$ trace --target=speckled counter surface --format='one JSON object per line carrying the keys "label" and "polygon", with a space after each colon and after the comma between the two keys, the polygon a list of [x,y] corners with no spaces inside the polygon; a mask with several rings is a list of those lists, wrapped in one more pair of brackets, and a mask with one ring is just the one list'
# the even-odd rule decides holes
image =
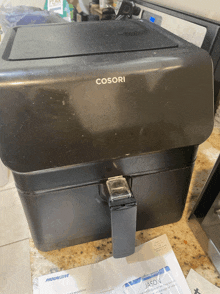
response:
{"label": "speckled counter surface", "polygon": [[[136,245],[139,245],[165,233],[168,237],[174,251],[184,274],[186,277],[191,267],[212,283],[220,287],[220,277],[216,270],[196,239],[189,227],[187,221],[189,215],[197,199],[201,192],[203,186],[220,152],[220,124],[216,120],[214,129],[210,138],[199,147],[199,149],[186,204],[182,219],[176,223],[152,229],[140,231],[136,233]],[[112,256],[112,248],[111,239],[106,239],[48,252],[42,252],[36,249],[32,239],[30,239],[31,257],[31,263],[32,279],[47,274],[76,267],[98,262]]]}

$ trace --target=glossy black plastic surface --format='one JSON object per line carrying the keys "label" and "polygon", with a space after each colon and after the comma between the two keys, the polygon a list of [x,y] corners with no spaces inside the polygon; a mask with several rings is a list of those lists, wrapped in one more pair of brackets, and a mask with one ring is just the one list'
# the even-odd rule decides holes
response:
{"label": "glossy black plastic surface", "polygon": [[52,190],[68,189],[74,187],[103,182],[109,178],[122,175],[126,177],[130,177],[167,171],[186,167],[192,164],[196,160],[197,146],[190,146],[192,147],[187,147],[146,154],[137,156],[127,156],[123,158],[104,161],[99,161],[90,163],[68,166],[60,168],[47,169],[34,172],[26,173],[13,172],[13,173],[17,188],[30,196],[40,194]]}
{"label": "glossy black plastic surface", "polygon": [[[46,191],[37,194],[33,191],[25,192],[18,190],[30,228],[34,242],[37,248],[43,251],[47,251],[109,237],[111,236],[111,223],[110,212],[108,204],[100,195],[100,187],[105,183],[105,179],[92,184]],[[131,189],[137,202],[137,231],[155,227],[175,222],[181,218],[184,207],[193,168],[193,162],[186,167],[148,174],[148,173],[131,177]],[[172,161],[172,154],[169,159]],[[120,253],[123,254],[123,248]]]}
{"label": "glossy black plastic surface", "polygon": [[[109,177],[123,175],[128,180],[137,203],[137,230],[163,225],[179,220],[183,212],[198,144],[202,143],[210,135],[213,125],[213,88],[212,63],[208,53],[149,23],[136,21],[122,22],[117,23],[126,33],[122,38],[128,38],[127,46],[135,51],[118,48],[118,52],[110,51],[118,45],[112,43],[106,55],[106,44],[98,50],[96,44],[103,45],[99,39],[91,45],[92,37],[96,41],[97,34],[90,28],[98,26],[102,31],[102,23],[89,23],[87,29],[90,34],[88,42],[85,31],[79,42],[85,47],[83,55],[61,57],[58,49],[53,46],[53,33],[47,45],[60,57],[55,59],[47,51],[43,59],[31,53],[27,60],[9,60],[11,52],[19,57],[21,53],[13,51],[13,43],[20,28],[11,31],[4,39],[0,51],[0,155],[4,163],[12,170],[35,244],[40,249],[45,251],[99,239],[110,236],[111,228],[108,204],[101,196],[100,190]],[[63,42],[63,52],[71,53],[78,36],[72,32],[72,24],[38,27],[53,32],[56,26],[56,38],[71,39],[70,43]],[[158,38],[163,35],[162,40],[152,40],[158,47],[143,47],[142,44],[148,44],[147,34],[129,30],[128,23],[133,28],[137,26],[152,32]],[[108,42],[114,42],[115,36],[110,34]],[[105,28],[111,28],[111,22],[106,22]],[[168,43],[178,47],[167,48]],[[64,25],[67,29],[64,37]],[[45,50],[41,47],[40,54]]]}
{"label": "glossy black plastic surface", "polygon": [[[61,58],[54,58],[33,60],[9,61],[5,59],[13,46],[14,30],[6,36],[0,49],[0,53],[3,57],[0,62],[0,137],[0,151],[3,162],[12,170],[18,172],[29,172],[65,166],[138,155],[165,150],[201,144],[210,134],[213,126],[213,93],[212,64],[208,53],[178,38],[164,30],[151,24],[143,22],[148,30],[158,31],[171,40],[178,44],[178,48],[102,54]],[[96,79],[113,78],[124,77],[125,82],[97,84]],[[64,24],[55,24],[58,39],[59,33],[59,28],[63,28]],[[140,36],[133,35],[129,40],[135,42]],[[89,26],[98,25],[90,22]],[[119,22],[123,28],[124,22]],[[112,22],[107,22],[110,27]]]}

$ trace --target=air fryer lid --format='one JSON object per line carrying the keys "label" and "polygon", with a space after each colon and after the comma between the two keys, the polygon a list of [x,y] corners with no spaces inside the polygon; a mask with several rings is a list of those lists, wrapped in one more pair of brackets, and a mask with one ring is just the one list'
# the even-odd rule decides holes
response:
{"label": "air fryer lid", "polygon": [[[19,27],[6,37],[0,52],[3,56],[0,62],[0,151],[3,162],[11,169],[18,172],[29,172],[106,160],[114,161],[116,159],[200,144],[210,135],[213,125],[213,86],[211,58],[206,52],[149,23],[115,21],[115,22],[98,23],[49,25],[34,27]],[[116,51],[126,50],[126,52],[112,53]],[[61,53],[67,57],[61,59]],[[4,57],[8,54],[11,60]],[[52,54],[60,58],[52,58]]]}
{"label": "air fryer lid", "polygon": [[89,24],[85,23],[74,23],[70,25],[47,25],[42,28],[42,26],[30,27],[20,27],[16,29],[16,33],[11,51],[10,50],[9,60],[19,60],[62,57],[105,53],[124,52],[155,49],[177,47],[177,43],[171,40],[159,32],[147,28],[140,22],[125,22],[117,21],[111,22],[107,21],[107,22]]}

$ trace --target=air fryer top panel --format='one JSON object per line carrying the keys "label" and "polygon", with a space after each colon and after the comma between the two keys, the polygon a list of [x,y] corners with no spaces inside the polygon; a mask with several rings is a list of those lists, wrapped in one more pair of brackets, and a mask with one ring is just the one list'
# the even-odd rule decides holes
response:
{"label": "air fryer top panel", "polygon": [[[17,33],[29,31],[34,44],[31,45],[22,38],[19,46],[23,46],[24,53],[14,50],[16,43],[16,30],[12,29],[10,33],[6,35],[0,48],[0,157],[11,170],[18,172],[29,172],[107,160],[113,161],[117,159],[200,144],[207,139],[213,129],[213,72],[211,59],[207,52],[184,41],[161,28],[147,22],[132,21],[124,22],[109,22],[93,22],[86,24],[49,25],[17,29]],[[34,38],[36,30],[48,35],[41,38],[44,45],[35,44]],[[162,45],[164,49],[129,51],[129,48],[153,48],[148,44]],[[77,54],[84,51],[85,55],[60,57],[61,49],[68,54],[73,54],[72,47]],[[7,55],[16,58],[36,58],[24,60],[8,60]],[[98,54],[100,48],[108,49],[108,54]],[[165,44],[178,44],[177,47],[164,48]],[[39,51],[38,60],[33,52],[36,46]],[[101,34],[107,43],[101,46]],[[128,51],[115,53],[114,50],[123,50]],[[55,53],[61,58],[51,58]],[[31,48],[29,56],[26,46]],[[86,46],[88,38],[90,46]],[[77,32],[81,32],[80,39]],[[96,36],[100,37],[96,43]],[[118,37],[119,43],[115,42]]]}
{"label": "air fryer top panel", "polygon": [[9,60],[19,60],[64,57],[105,53],[124,52],[177,47],[179,45],[159,32],[146,28],[142,22],[131,22],[113,21],[111,22],[102,22],[100,27],[100,23],[77,23],[58,25],[60,26],[52,25],[30,27],[26,26],[16,28],[16,32],[12,47],[9,56]]}

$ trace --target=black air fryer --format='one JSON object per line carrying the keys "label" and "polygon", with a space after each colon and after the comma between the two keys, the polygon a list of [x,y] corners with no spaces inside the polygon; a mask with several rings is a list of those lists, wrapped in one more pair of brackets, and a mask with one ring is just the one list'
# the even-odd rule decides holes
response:
{"label": "black air fryer", "polygon": [[213,128],[213,76],[211,59],[207,52],[146,21],[132,20],[124,21],[89,22],[17,27],[10,30],[4,39],[0,51],[0,133],[1,159],[12,171],[36,247],[43,251],[47,251],[112,236],[114,257],[122,257],[134,253],[135,235],[136,231],[176,222],[181,218],[188,190],[198,145],[208,138]]}

